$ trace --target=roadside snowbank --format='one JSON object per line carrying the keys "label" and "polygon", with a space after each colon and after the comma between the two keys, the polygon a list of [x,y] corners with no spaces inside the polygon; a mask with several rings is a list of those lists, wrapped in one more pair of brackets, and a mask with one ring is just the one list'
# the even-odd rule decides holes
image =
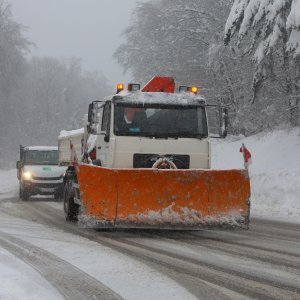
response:
{"label": "roadside snowbank", "polygon": [[212,167],[217,169],[236,168],[243,168],[243,159],[239,149],[243,142],[252,154],[252,165],[250,165],[251,191],[251,212],[252,216],[260,217],[291,222],[295,222],[300,223],[300,128],[296,128],[291,130],[287,129],[274,131],[269,133],[263,133],[246,138],[242,136],[238,137],[230,137],[226,140],[213,141],[212,152]]}
{"label": "roadside snowbank", "polygon": [[10,198],[16,196],[18,192],[18,183],[17,174],[16,170],[2,171],[0,169],[0,200],[6,198]]}

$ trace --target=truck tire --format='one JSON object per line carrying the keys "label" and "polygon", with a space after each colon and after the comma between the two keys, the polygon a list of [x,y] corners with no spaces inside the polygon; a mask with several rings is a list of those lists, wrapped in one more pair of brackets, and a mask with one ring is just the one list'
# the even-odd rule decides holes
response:
{"label": "truck tire", "polygon": [[93,160],[92,163],[94,165],[98,166],[102,166],[101,160],[99,159],[95,159],[97,160]]}
{"label": "truck tire", "polygon": [[72,180],[68,179],[67,179],[64,186],[64,208],[65,218],[67,221],[74,222],[78,221],[79,207],[79,205],[74,202],[74,192],[72,186]]}

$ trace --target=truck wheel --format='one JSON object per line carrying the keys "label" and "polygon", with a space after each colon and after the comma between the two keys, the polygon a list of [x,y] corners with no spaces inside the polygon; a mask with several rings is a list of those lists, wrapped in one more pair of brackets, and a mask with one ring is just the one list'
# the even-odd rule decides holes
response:
{"label": "truck wheel", "polygon": [[64,207],[65,219],[68,221],[74,222],[78,221],[79,207],[80,206],[75,203],[74,202],[74,193],[72,190],[72,181],[68,180],[67,180],[64,187]]}
{"label": "truck wheel", "polygon": [[94,160],[92,161],[93,165],[100,166],[102,166],[101,160],[99,159]]}

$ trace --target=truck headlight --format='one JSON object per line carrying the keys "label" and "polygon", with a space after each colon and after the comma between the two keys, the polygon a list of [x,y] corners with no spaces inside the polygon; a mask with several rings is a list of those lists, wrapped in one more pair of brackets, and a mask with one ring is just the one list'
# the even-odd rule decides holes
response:
{"label": "truck headlight", "polygon": [[22,174],[24,180],[31,180],[32,178],[31,172],[27,171],[28,172],[24,172],[23,175]]}

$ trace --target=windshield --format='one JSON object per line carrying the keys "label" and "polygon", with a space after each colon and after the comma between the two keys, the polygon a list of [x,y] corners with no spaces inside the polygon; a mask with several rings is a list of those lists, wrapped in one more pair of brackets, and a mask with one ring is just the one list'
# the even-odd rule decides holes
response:
{"label": "windshield", "polygon": [[30,165],[58,165],[58,151],[56,150],[47,151],[33,150],[27,150],[24,154],[24,160],[25,164]]}
{"label": "windshield", "polygon": [[195,107],[173,106],[167,106],[163,108],[149,107],[150,108],[128,106],[124,105],[116,105],[114,111],[114,131],[115,135],[129,136],[143,136],[168,138],[169,137],[180,138],[178,137],[197,138],[202,138],[207,137],[208,133],[207,127],[206,116],[204,107],[194,106]]}

